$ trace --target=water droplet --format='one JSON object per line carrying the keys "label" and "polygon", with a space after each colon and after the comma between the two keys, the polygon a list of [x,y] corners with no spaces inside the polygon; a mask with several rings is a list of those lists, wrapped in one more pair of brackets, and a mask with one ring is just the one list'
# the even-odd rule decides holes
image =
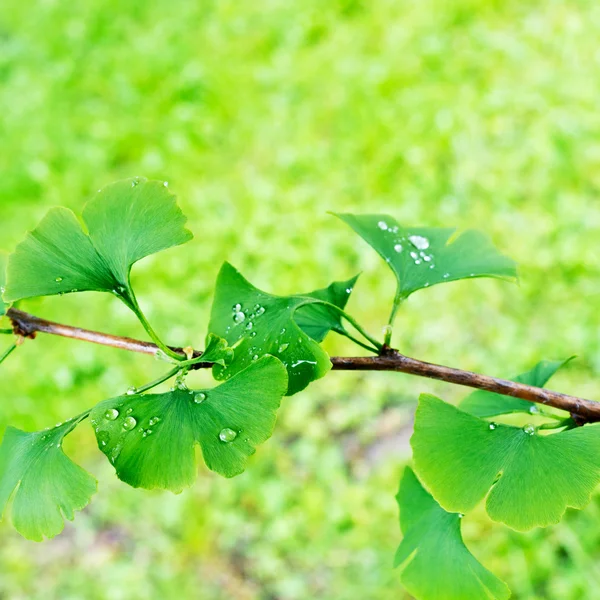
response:
{"label": "water droplet", "polygon": [[279,353],[283,353],[289,346],[289,344],[288,343],[284,343],[279,346],[278,351]]}
{"label": "water droplet", "polygon": [[411,250],[410,255],[413,260],[417,260],[418,258],[418,254],[416,252],[412,251]]}
{"label": "water droplet", "polygon": [[256,331],[254,331],[249,335],[253,338],[256,336]]}
{"label": "water droplet", "polygon": [[128,431],[134,429],[137,424],[137,423],[136,419],[130,416],[129,416],[124,419],[123,424],[123,428]]}
{"label": "water droplet", "polygon": [[387,223],[384,221],[380,221],[378,222],[378,226],[381,230],[385,230],[384,231],[388,229]]}
{"label": "water droplet", "polygon": [[444,273],[443,276],[444,279],[446,279],[451,275],[448,273]]}
{"label": "water droplet", "polygon": [[535,433],[535,427],[531,424],[529,424],[524,427],[523,426],[523,431],[528,435],[533,436]]}
{"label": "water droplet", "polygon": [[529,413],[532,414],[539,414],[540,410],[536,405],[532,405],[529,409]]}
{"label": "water droplet", "polygon": [[420,250],[424,250],[428,248],[430,244],[428,239],[422,236],[417,235],[413,235],[408,238],[413,245]]}
{"label": "water droplet", "polygon": [[137,389],[134,387],[129,387],[127,391],[127,395],[135,395],[137,393]]}
{"label": "water droplet", "polygon": [[256,315],[257,317],[260,316],[265,313],[265,309],[263,306],[259,306],[256,310]]}
{"label": "water droplet", "polygon": [[241,310],[242,306],[241,304],[237,303],[232,308],[233,312],[239,312]]}
{"label": "water droplet", "polygon": [[168,181],[164,181],[163,184],[164,187],[168,187],[169,186],[169,182]]}
{"label": "water droplet", "polygon": [[[353,289],[351,286],[350,288],[346,288],[346,292],[347,294],[351,294],[353,290]],[[285,331],[284,329],[283,331]]]}
{"label": "water droplet", "polygon": [[143,432],[143,436],[144,438],[152,434],[152,430],[150,429],[148,429]]}
{"label": "water droplet", "polygon": [[280,332],[281,335],[285,334],[286,330],[286,328],[282,328]]}
{"label": "water droplet", "polygon": [[202,392],[199,392],[194,395],[194,401],[196,404],[200,404],[205,401],[207,397],[206,393]]}
{"label": "water droplet", "polygon": [[128,415],[132,413],[133,411],[133,407],[132,409],[131,407],[127,409],[125,414]]}
{"label": "water droplet", "polygon": [[246,318],[244,313],[240,311],[237,312],[233,314],[233,321],[238,324],[243,322],[245,319]]}
{"label": "water droplet", "polygon": [[431,261],[431,256],[428,255],[424,255],[423,257],[424,261],[429,262]]}
{"label": "water droplet", "polygon": [[399,253],[402,252],[403,246],[400,244],[395,244],[394,247],[395,252]]}
{"label": "water droplet", "polygon": [[458,513],[458,517],[459,519],[463,519],[464,518],[464,514],[462,513]]}
{"label": "water droplet", "polygon": [[249,321],[246,326],[246,330],[251,330],[253,327],[253,325],[252,321]]}
{"label": "water droplet", "polygon": [[229,443],[235,440],[238,434],[233,430],[229,428],[226,428],[222,429],[219,435],[220,440],[224,442]]}
{"label": "water droplet", "polygon": [[106,411],[104,415],[107,420],[113,421],[117,419],[119,415],[119,411],[113,408],[111,408]]}
{"label": "water droplet", "polygon": [[153,426],[157,424],[160,420],[160,418],[158,417],[154,417],[150,419],[149,424],[151,426]]}
{"label": "water droplet", "polygon": [[55,280],[55,282],[59,283],[63,281],[63,278],[61,277],[56,277]]}
{"label": "water droplet", "polygon": [[489,425],[489,429],[491,430],[495,430],[497,428],[497,424],[493,422],[490,422]]}
{"label": "water droplet", "polygon": [[256,354],[252,356],[252,361],[256,361],[259,358],[257,354]]}
{"label": "water droplet", "polygon": [[107,444],[110,440],[110,436],[108,432],[104,431],[100,431],[99,433],[98,431],[97,438],[98,440],[102,446],[106,446]]}

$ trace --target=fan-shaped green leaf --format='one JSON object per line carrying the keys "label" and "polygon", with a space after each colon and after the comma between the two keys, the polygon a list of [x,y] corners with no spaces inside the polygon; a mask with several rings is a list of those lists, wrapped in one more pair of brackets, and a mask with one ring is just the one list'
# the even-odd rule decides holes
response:
{"label": "fan-shaped green leaf", "polygon": [[[299,307],[295,314],[294,319],[300,328],[315,341],[321,343],[332,329],[344,335],[346,331],[342,322],[342,316],[340,312],[325,304],[310,304]],[[335,305],[340,309],[344,309],[352,292],[359,275],[346,281],[334,282],[326,287],[304,295]]]}
{"label": "fan-shaped green leaf", "polygon": [[403,584],[412,595],[419,600],[456,600],[492,598],[502,600],[510,597],[510,591],[506,585],[477,561],[464,544],[461,533],[461,515],[446,512],[422,486],[411,469],[406,467],[396,499],[400,510],[400,525],[404,537],[395,555],[395,566],[401,566]]}
{"label": "fan-shaped green leaf", "polygon": [[64,208],[51,209],[37,227],[26,236],[9,259],[5,301],[13,301],[28,297],[61,294],[78,291],[105,291],[117,294],[132,305],[129,281],[129,271],[135,262],[148,255],[188,241],[193,235],[183,227],[186,219],[177,205],[174,197],[161,182],[135,178],[114,183],[102,189],[84,208],[83,219],[87,227],[86,234],[74,213]]}
{"label": "fan-shaped green leaf", "polygon": [[416,472],[438,502],[447,510],[453,512],[467,512],[489,493],[486,504],[488,514],[493,520],[502,522],[515,529],[523,531],[539,526],[544,527],[559,522],[567,506],[580,509],[589,504],[590,496],[600,480],[600,424],[594,424],[549,435],[539,435],[532,425],[522,428],[488,422],[463,411],[432,396],[422,395],[417,409],[414,433],[411,440]]}
{"label": "fan-shaped green leaf", "polygon": [[177,492],[192,484],[196,476],[194,445],[199,442],[207,467],[226,477],[232,477],[244,471],[248,457],[254,454],[256,446],[270,438],[276,419],[276,412],[287,387],[286,369],[275,357],[267,356],[258,360],[226,382],[210,390],[175,389],[165,394],[127,395],[100,402],[92,412],[91,417],[100,449],[114,465],[119,478],[134,487],[168,489]]}
{"label": "fan-shaped green leaf", "polygon": [[305,296],[276,296],[263,292],[252,285],[230,263],[224,263],[217,278],[216,288],[209,326],[209,331],[225,338],[235,349],[234,361],[225,368],[216,365],[214,372],[216,379],[225,379],[239,372],[263,355],[268,354],[278,357],[287,368],[289,380],[288,396],[300,391],[312,381],[325,375],[331,367],[328,356],[315,341],[302,331],[294,319],[295,312],[302,306],[320,302],[319,300]]}
{"label": "fan-shaped green leaf", "polygon": [[62,450],[62,440],[77,424],[76,420],[46,431],[29,433],[11,427],[7,428],[0,449],[0,517],[4,514],[11,496],[12,500],[11,516],[14,526],[25,538],[38,541],[58,535],[64,529],[64,518],[73,520],[75,511],[83,509],[96,491],[96,480],[88,473],[69,459]]}
{"label": "fan-shaped green leaf", "polygon": [[[465,398],[459,405],[461,409],[478,417],[489,417],[511,413],[522,412],[533,414],[539,413],[539,407],[534,403],[520,399],[482,390],[477,390]],[[539,362],[529,371],[514,377],[513,381],[539,387],[544,387],[548,380],[561,368],[575,357],[571,357],[562,361],[552,361],[544,360]]]}
{"label": "fan-shaped green leaf", "polygon": [[417,290],[437,284],[473,277],[493,277],[511,279],[516,279],[516,265],[513,260],[499,253],[487,236],[481,232],[474,230],[468,230],[456,236],[453,228],[402,227],[389,215],[368,215],[336,214],[384,258],[396,276],[398,283],[397,299],[405,298]]}

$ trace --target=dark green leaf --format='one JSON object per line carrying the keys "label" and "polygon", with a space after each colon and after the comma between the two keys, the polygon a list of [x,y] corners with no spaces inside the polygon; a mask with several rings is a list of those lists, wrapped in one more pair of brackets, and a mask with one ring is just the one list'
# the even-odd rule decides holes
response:
{"label": "dark green leaf", "polygon": [[523,531],[558,523],[567,507],[581,509],[589,503],[591,494],[600,480],[600,423],[548,435],[541,435],[530,425],[523,428],[488,422],[465,412],[432,396],[422,395],[417,409],[414,434],[411,440],[416,472],[438,502],[448,511],[465,513],[473,508],[487,495],[487,512],[493,520],[502,522],[515,529]]}
{"label": "dark green leaf", "polygon": [[402,571],[402,583],[417,600],[459,600],[484,598],[505,599],[510,598],[510,591],[506,585],[477,561],[464,544],[461,533],[461,515],[446,512],[421,485],[411,469],[407,466],[396,497],[400,511],[400,524],[404,537],[396,553],[395,566],[400,566]]}
{"label": "dark green leaf", "polygon": [[516,265],[513,260],[499,253],[487,236],[479,231],[469,230],[455,236],[455,229],[449,228],[402,227],[389,215],[368,215],[336,214],[339,218],[345,222],[382,256],[395,274],[398,282],[398,299],[405,298],[417,290],[441,283],[476,277],[493,277],[509,279],[516,279]]}
{"label": "dark green leaf", "polygon": [[66,456],[62,449],[62,439],[76,427],[76,420],[46,431],[29,433],[11,427],[7,428],[0,450],[0,517],[4,514],[10,498],[13,497],[11,515],[14,526],[25,538],[38,541],[58,535],[64,529],[64,518],[73,520],[75,511],[83,509],[89,502],[97,487],[95,479]]}
{"label": "dark green leaf", "polygon": [[77,291],[105,291],[115,293],[131,304],[129,273],[132,265],[145,256],[188,241],[193,236],[184,228],[185,218],[176,203],[175,198],[161,182],[135,178],[114,183],[101,190],[85,207],[82,215],[89,233],[85,232],[74,213],[64,208],[53,208],[16,249],[9,259],[5,301],[13,301],[28,297],[61,294]]}
{"label": "dark green leaf", "polygon": [[234,360],[227,368],[216,366],[214,372],[216,378],[225,379],[242,370],[260,357],[267,354],[275,356],[281,360],[288,370],[289,383],[288,396],[300,391],[312,381],[325,375],[331,367],[328,356],[314,340],[301,330],[294,319],[294,313],[302,306],[320,301],[306,296],[276,296],[263,292],[252,285],[230,263],[224,263],[217,278],[216,289],[208,331],[225,338],[235,349]]}
{"label": "dark green leaf", "polygon": [[127,395],[102,402],[95,407],[91,415],[100,449],[114,465],[119,478],[134,487],[166,489],[177,492],[192,484],[196,476],[194,445],[199,442],[207,467],[226,477],[232,477],[244,471],[248,457],[254,454],[256,446],[269,438],[272,433],[281,399],[287,388],[286,370],[279,360],[269,355],[258,360],[226,382],[210,390],[175,389],[165,394]]}
{"label": "dark green leaf", "polygon": [[[331,307],[324,304],[310,304],[299,307],[294,316],[294,319],[300,328],[315,341],[322,342],[331,330],[341,333],[345,333],[341,313]],[[335,305],[343,310],[347,303],[359,275],[346,281],[334,282],[329,286],[304,295]]]}
{"label": "dark green leaf", "polygon": [[[539,407],[534,403],[520,399],[482,390],[477,390],[465,398],[460,404],[460,409],[480,417],[488,417],[519,412],[534,414],[539,413]],[[571,357],[562,361],[552,361],[544,360],[539,362],[529,371],[514,377],[513,381],[539,387],[544,387],[548,380],[562,367],[575,357]]]}

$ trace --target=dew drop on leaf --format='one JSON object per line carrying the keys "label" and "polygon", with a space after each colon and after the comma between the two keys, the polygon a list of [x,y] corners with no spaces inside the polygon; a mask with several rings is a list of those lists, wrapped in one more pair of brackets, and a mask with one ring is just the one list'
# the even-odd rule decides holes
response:
{"label": "dew drop on leaf", "polygon": [[528,435],[533,436],[535,433],[535,427],[531,424],[529,424],[523,427],[523,431]]}
{"label": "dew drop on leaf", "polygon": [[284,343],[279,346],[278,351],[279,353],[283,353],[289,346],[289,344],[288,343]]}
{"label": "dew drop on leaf", "polygon": [[233,430],[229,428],[226,428],[222,429],[219,435],[219,439],[225,443],[229,443],[235,440],[238,434]]}
{"label": "dew drop on leaf", "polygon": [[491,430],[495,430],[497,428],[497,424],[493,422],[489,423],[489,429]]}
{"label": "dew drop on leaf", "polygon": [[395,244],[394,247],[394,251],[398,253],[402,252],[402,250],[403,248],[401,244]]}
{"label": "dew drop on leaf", "polygon": [[245,319],[246,318],[244,313],[240,311],[237,312],[233,314],[233,321],[238,324],[243,322]]}
{"label": "dew drop on leaf", "polygon": [[199,392],[194,395],[194,401],[196,404],[200,404],[206,400],[207,396],[204,392]]}
{"label": "dew drop on leaf", "polygon": [[160,420],[160,418],[158,417],[154,417],[150,419],[149,424],[151,426],[153,426],[157,424]]}
{"label": "dew drop on leaf", "polygon": [[112,421],[116,420],[117,419],[119,415],[119,411],[113,408],[112,409],[108,409],[105,413],[105,419]]}
{"label": "dew drop on leaf", "polygon": [[129,387],[127,391],[127,395],[135,395],[137,391],[135,387]]}
{"label": "dew drop on leaf", "polygon": [[124,419],[123,424],[123,428],[128,431],[134,429],[137,424],[137,423],[136,419],[130,416]]}
{"label": "dew drop on leaf", "polygon": [[382,230],[386,231],[388,227],[386,222],[384,221],[379,221],[378,223],[378,227]]}
{"label": "dew drop on leaf", "polygon": [[58,283],[62,282],[63,280],[63,278],[61,277],[56,277],[55,281]]}
{"label": "dew drop on leaf", "polygon": [[412,235],[414,236],[409,236],[409,240],[414,246],[420,250],[424,250],[428,248],[429,246],[429,240],[426,238],[422,236],[416,235]]}

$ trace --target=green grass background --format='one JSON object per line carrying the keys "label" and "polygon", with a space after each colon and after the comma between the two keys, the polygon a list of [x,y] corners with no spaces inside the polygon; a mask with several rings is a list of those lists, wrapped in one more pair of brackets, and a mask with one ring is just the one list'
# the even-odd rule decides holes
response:
{"label": "green grass background", "polygon": [[[438,286],[415,294],[399,313],[393,342],[409,355],[497,375],[513,375],[542,358],[580,357],[552,382],[554,388],[597,399],[600,362],[599,310],[600,158],[600,4],[591,1],[351,0],[284,2],[86,0],[73,2],[4,0],[0,7],[0,246],[9,251],[54,204],[78,210],[97,188],[119,178],[137,175],[169,180],[196,236],[193,242],[144,261],[135,268],[134,284],[152,321],[169,343],[203,345],[214,279],[222,261],[231,260],[253,283],[276,294],[304,291],[363,272],[348,308],[372,331],[381,336],[393,290],[393,278],[379,258],[327,211],[389,212],[404,224],[482,228],[521,265],[519,286],[483,279]],[[455,402],[465,390],[397,374],[332,374],[284,403],[274,437],[258,451],[246,473],[230,482],[201,468],[196,485],[181,495],[136,491],[120,483],[95,447],[91,430],[85,425],[67,443],[69,453],[100,479],[98,495],[60,537],[41,545],[22,540],[5,521],[0,526],[0,599],[46,599],[375,600],[406,598],[391,564],[400,538],[394,496],[403,464],[409,459],[410,425],[418,393],[428,391]],[[145,357],[42,336],[26,344],[1,367],[0,426],[41,429],[158,375],[164,367]],[[464,518],[465,537],[477,556],[511,586],[517,599],[596,599],[600,583],[600,501],[582,513],[570,512],[560,526],[523,535],[489,522],[482,510]],[[113,298],[84,294],[25,302],[24,308],[46,317],[121,334],[144,335],[130,313]],[[332,338],[325,343],[331,353],[356,353],[348,342]]]}

